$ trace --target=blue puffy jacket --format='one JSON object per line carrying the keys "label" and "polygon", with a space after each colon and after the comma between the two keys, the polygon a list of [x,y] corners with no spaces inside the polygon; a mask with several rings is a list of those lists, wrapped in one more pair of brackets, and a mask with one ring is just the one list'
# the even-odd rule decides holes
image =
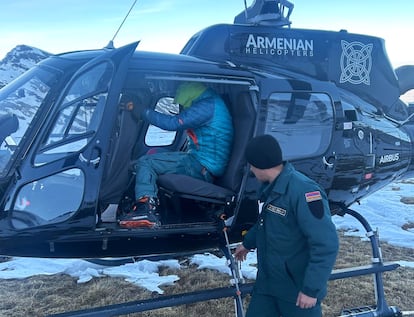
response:
{"label": "blue puffy jacket", "polygon": [[227,107],[222,99],[212,89],[208,89],[193,101],[191,106],[183,111],[178,115],[172,116],[160,113],[148,108],[143,114],[144,119],[156,126],[162,129],[170,131],[178,131],[187,130],[189,142],[188,152],[196,158],[209,172],[215,176],[221,176],[224,172],[228,162],[232,146],[233,134],[233,128],[231,116]]}

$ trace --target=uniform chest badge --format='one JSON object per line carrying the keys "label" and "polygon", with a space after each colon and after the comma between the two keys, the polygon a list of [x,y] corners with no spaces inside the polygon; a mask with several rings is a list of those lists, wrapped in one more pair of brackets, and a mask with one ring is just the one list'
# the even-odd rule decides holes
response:
{"label": "uniform chest badge", "polygon": [[306,202],[312,202],[317,200],[321,200],[322,199],[320,191],[312,191],[314,192],[309,192],[305,193]]}
{"label": "uniform chest badge", "polygon": [[282,216],[286,216],[287,211],[285,209],[275,206],[274,206],[270,204],[268,204],[266,208],[268,210],[273,213],[275,213]]}

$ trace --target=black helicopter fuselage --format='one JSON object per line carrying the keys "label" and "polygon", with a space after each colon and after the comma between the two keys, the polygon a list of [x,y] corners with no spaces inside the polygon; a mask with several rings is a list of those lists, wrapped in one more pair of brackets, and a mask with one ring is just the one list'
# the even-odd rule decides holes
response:
{"label": "black helicopter fuselage", "polygon": [[[239,241],[242,235],[255,221],[258,211],[255,195],[257,184],[243,157],[244,146],[251,137],[265,133],[274,135],[280,141],[285,157],[298,169],[321,184],[328,194],[333,214],[338,212],[395,180],[414,175],[414,122],[409,116],[409,109],[399,99],[401,91],[397,78],[388,61],[382,39],[349,33],[275,28],[270,26],[216,25],[199,32],[187,44],[180,55],[135,51],[136,43],[121,48],[61,54],[49,58],[0,91],[0,114],[9,124],[15,114],[19,122],[17,130],[11,129],[1,141],[0,174],[0,254],[9,255],[53,257],[89,257],[132,256],[184,252],[217,247],[222,237],[222,224],[210,216],[223,213],[227,218],[231,241]],[[150,150],[177,151],[185,149],[185,133],[162,131],[140,119],[142,108],[150,107],[164,113],[176,114],[180,109],[171,102],[177,86],[184,81],[202,82],[217,91],[224,99],[232,114],[235,133],[232,156],[225,174],[210,185],[181,175],[167,175],[159,179],[161,209],[163,224],[159,229],[122,229],[117,225],[116,214],[130,207],[134,185],[134,166],[136,159]]]}

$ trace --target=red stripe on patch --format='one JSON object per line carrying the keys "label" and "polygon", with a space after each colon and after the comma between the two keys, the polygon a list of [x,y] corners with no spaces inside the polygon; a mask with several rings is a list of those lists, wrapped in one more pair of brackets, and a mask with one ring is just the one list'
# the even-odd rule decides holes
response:
{"label": "red stripe on patch", "polygon": [[311,202],[317,200],[321,200],[322,198],[320,191],[315,191],[311,192],[305,193],[305,197],[307,202]]}

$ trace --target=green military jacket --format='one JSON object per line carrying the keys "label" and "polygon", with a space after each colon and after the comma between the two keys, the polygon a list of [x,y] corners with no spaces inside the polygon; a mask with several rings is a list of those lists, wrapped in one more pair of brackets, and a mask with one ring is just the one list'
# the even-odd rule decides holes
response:
{"label": "green military jacket", "polygon": [[338,238],[335,226],[332,221],[327,198],[325,193],[318,184],[299,172],[289,163],[285,162],[281,174],[270,184],[265,184],[260,191],[263,207],[257,223],[249,230],[244,239],[243,244],[245,248],[252,249],[257,248],[258,268],[255,291],[263,294],[275,296],[287,301],[296,302],[299,291],[311,297],[321,299],[326,296],[328,280],[335,262],[338,249]]}

